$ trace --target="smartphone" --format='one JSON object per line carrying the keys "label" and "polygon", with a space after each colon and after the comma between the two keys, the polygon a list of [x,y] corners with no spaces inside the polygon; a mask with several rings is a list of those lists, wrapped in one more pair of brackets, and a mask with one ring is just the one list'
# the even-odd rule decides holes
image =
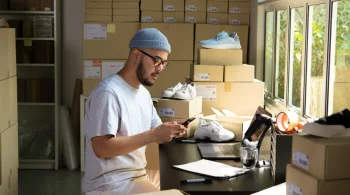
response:
{"label": "smartphone", "polygon": [[181,124],[184,126],[186,126],[191,122],[197,118],[193,117],[186,120],[186,121]]}

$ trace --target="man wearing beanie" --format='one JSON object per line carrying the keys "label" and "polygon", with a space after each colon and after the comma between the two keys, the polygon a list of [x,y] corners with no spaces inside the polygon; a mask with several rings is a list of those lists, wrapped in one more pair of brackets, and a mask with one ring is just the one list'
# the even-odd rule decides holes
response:
{"label": "man wearing beanie", "polygon": [[152,184],[145,170],[146,163],[145,154],[146,145],[153,142],[160,143],[170,142],[173,138],[182,136],[186,130],[184,126],[174,122],[162,123],[155,109],[149,91],[142,85],[152,86],[157,79],[159,75],[169,64],[167,58],[171,51],[170,45],[166,37],[159,30],[152,28],[148,28],[138,31],[129,43],[130,51],[128,59],[124,67],[121,71],[102,80],[96,88],[92,90],[86,102],[86,113],[84,125],[86,144],[85,174],[83,178],[82,186],[83,192],[87,195],[123,195],[156,191],[159,191],[159,187]]}

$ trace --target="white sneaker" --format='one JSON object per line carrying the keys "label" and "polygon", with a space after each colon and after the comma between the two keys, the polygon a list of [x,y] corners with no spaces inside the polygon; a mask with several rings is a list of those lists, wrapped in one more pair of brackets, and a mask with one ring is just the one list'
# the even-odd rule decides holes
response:
{"label": "white sneaker", "polygon": [[182,86],[182,88],[175,92],[174,96],[172,97],[175,99],[187,100],[191,100],[195,98],[196,96],[196,91],[195,84],[193,83],[189,83],[191,84],[186,84]]}
{"label": "white sneaker", "polygon": [[176,92],[176,91],[180,90],[183,86],[180,82],[178,84],[172,87],[168,88],[162,92],[162,98],[172,98]]}
{"label": "white sneaker", "polygon": [[234,133],[224,128],[223,127],[219,122],[215,121],[208,123],[205,120],[201,119],[200,120],[197,129],[195,132],[194,137],[196,139],[210,139],[211,141],[218,142],[223,142],[232,140],[235,136]]}

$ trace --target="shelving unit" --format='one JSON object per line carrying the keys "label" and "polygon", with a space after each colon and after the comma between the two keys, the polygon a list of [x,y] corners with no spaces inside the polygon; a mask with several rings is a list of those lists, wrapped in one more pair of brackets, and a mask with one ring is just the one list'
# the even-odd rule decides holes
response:
{"label": "shelving unit", "polygon": [[[17,50],[17,54],[24,58],[17,62],[17,73],[19,81],[24,79],[25,87],[24,100],[18,100],[18,114],[19,132],[18,134],[20,146],[22,141],[22,150],[19,151],[19,169],[58,169],[59,165],[59,108],[61,104],[61,12],[61,1],[57,0],[53,0],[54,11],[14,11],[0,10],[0,15],[11,21],[11,20],[22,21],[18,27],[24,30],[23,23],[30,20],[33,21],[31,30],[33,37],[23,37],[18,35],[16,39],[17,44],[23,48],[28,47],[33,50],[27,58],[24,50]],[[52,17],[53,24],[52,37],[39,38],[35,36],[35,24],[34,20],[37,16],[44,17]],[[47,46],[40,50],[36,50],[32,49],[40,40],[42,45],[44,40]],[[38,58],[38,53],[45,55],[50,56],[43,59],[50,59],[45,63],[33,59]],[[28,79],[33,83],[29,84],[40,86],[39,93],[32,88],[28,89]],[[47,97],[46,91],[42,92],[45,84],[46,89],[50,89],[52,93]],[[41,139],[34,148],[33,145],[36,139]],[[18,91],[23,89],[23,85],[21,89],[18,81]],[[25,140],[29,137],[33,138],[31,141]],[[10,23],[11,29],[16,27]],[[41,148],[40,143],[46,143]],[[27,91],[31,91],[32,94],[28,95]],[[54,89],[47,87],[48,86],[54,86]],[[34,84],[37,80],[40,84]],[[32,98],[28,102],[28,97]],[[37,53],[34,51],[40,51]]]}

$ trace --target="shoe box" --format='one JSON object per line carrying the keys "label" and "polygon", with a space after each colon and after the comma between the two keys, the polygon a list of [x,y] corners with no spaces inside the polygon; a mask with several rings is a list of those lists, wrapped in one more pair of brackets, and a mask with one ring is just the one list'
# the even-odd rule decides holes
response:
{"label": "shoe box", "polygon": [[223,13],[227,14],[228,12],[228,4],[229,6],[228,0],[224,1],[226,0],[207,0],[207,12],[214,13]]}
{"label": "shoe box", "polygon": [[242,57],[243,57],[241,49],[199,49],[199,62],[200,64],[213,65],[242,65],[243,60]]}
{"label": "shoe box", "polygon": [[157,106],[157,110],[159,117],[164,118],[187,119],[195,116],[202,113],[202,98],[201,96],[197,96],[196,98],[189,100],[185,100],[165,99],[159,99],[158,102]]}
{"label": "shoe box", "polygon": [[194,24],[186,23],[141,23],[141,29],[148,28],[156,28],[160,31],[167,37],[172,49],[171,56],[170,54],[168,60],[177,61],[177,60],[182,61],[192,61],[193,59],[193,50],[194,44],[193,46],[194,38]]}
{"label": "shoe box", "polygon": [[226,13],[212,13],[208,12],[207,15],[207,24],[219,24],[223,25],[228,24],[228,14]]}
{"label": "shoe box", "polygon": [[163,12],[153,11],[141,11],[141,22],[144,23],[159,23],[163,22]]}
{"label": "shoe box", "polygon": [[196,91],[198,96],[202,96],[203,100],[203,113],[205,116],[214,114],[211,108],[215,108],[220,110],[227,109],[235,113],[239,116],[250,116],[254,114],[258,106],[264,106],[264,83],[258,80],[254,80],[254,82],[194,82],[196,86]]}
{"label": "shoe box", "polygon": [[[192,116],[196,118],[195,120],[191,122],[187,129],[186,135],[185,133],[183,136],[183,138],[188,138],[194,135],[195,132],[198,126],[199,120],[199,119],[203,117],[203,114],[199,114],[194,116]],[[187,120],[189,118],[175,118],[161,117],[161,119],[163,123],[167,122],[178,121],[183,122]]]}
{"label": "shoe box", "polygon": [[140,20],[140,14],[139,10],[140,4],[138,0],[134,1],[113,1],[113,22],[139,22]]}
{"label": "shoe box", "polygon": [[348,166],[350,163],[350,137],[327,138],[323,138],[309,135],[293,135],[292,150],[292,164],[304,170],[313,176],[321,180],[333,180],[350,179],[350,167]]}
{"label": "shoe box", "polygon": [[204,24],[206,23],[206,19],[207,13],[205,12],[199,12],[189,11],[185,11],[185,22],[188,23]]}
{"label": "shoe box", "polygon": [[[286,182],[286,194],[298,194],[327,195],[331,194],[344,195],[349,194],[350,188],[350,179],[326,181],[320,179],[303,170],[296,166],[289,164],[286,169],[287,169]],[[348,166],[344,164],[343,167]]]}
{"label": "shoe box", "polygon": [[[239,36],[240,42],[241,43],[243,56],[242,61],[240,60],[235,60],[234,57],[230,57],[226,56],[225,58],[230,60],[233,61],[239,61],[241,62],[236,65],[241,65],[243,61],[243,63],[247,63],[247,59],[248,37],[248,26],[242,25],[227,25],[207,24],[196,24],[195,33],[195,58],[194,56],[195,63],[207,64],[210,65],[210,64],[202,62],[200,62],[199,56],[199,52],[201,51],[199,42],[202,40],[206,40],[211,38],[219,32],[224,31],[228,32],[229,33],[233,32],[237,32]],[[216,65],[220,64],[223,65],[227,63],[223,62],[225,63],[217,63],[217,62],[213,64]],[[208,56],[206,57],[209,58],[213,58],[213,56]],[[209,53],[209,55],[211,55],[214,53]],[[229,65],[234,65],[230,63]],[[230,55],[232,55],[231,52]]]}
{"label": "shoe box", "polygon": [[99,82],[106,77],[112,74],[114,74],[124,67],[126,60],[84,60],[83,69],[83,94],[84,96],[88,96],[92,90],[92,89],[96,87]]}
{"label": "shoe box", "polygon": [[110,0],[103,1],[103,2],[95,0],[96,1],[87,0],[85,3],[85,21],[88,22],[112,22],[112,10],[113,2]]}
{"label": "shoe box", "polygon": [[163,22],[166,23],[184,23],[185,21],[185,16],[184,12],[176,12],[166,11],[168,12],[163,12]]}
{"label": "shoe box", "polygon": [[15,29],[11,28],[3,28],[1,29],[0,30],[0,61],[1,59],[0,68],[0,80],[2,80],[16,75],[16,46]]}
{"label": "shoe box", "polygon": [[224,82],[254,82],[255,74],[255,66],[251,65],[236,65],[234,66],[224,66]]}
{"label": "shoe box", "polygon": [[244,137],[244,134],[247,130],[250,124],[253,117],[254,116],[249,116],[231,117],[225,116],[211,115],[209,115],[207,116],[201,117],[207,121],[217,121],[226,129],[233,132],[235,135],[234,141],[242,141]]}
{"label": "shoe box", "polygon": [[162,6],[163,2],[162,1],[164,0],[141,0],[141,4],[140,9],[142,11],[153,11],[162,12]]}
{"label": "shoe box", "polygon": [[229,13],[233,13],[248,14],[250,13],[251,4],[250,1],[245,1],[247,2],[242,1],[230,0],[229,3],[229,9],[228,7]]}
{"label": "shoe box", "polygon": [[194,12],[206,12],[207,10],[207,1],[205,0],[185,0],[185,11]]}
{"label": "shoe box", "polygon": [[193,81],[202,81],[223,82],[224,78],[224,66],[220,65],[202,65],[191,64],[190,73],[190,79]]}
{"label": "shoe box", "polygon": [[228,24],[233,25],[249,25],[250,23],[250,14],[229,14],[228,17]]}
{"label": "shoe box", "polygon": [[185,8],[185,4],[184,0],[163,0],[163,12],[183,12],[184,14]]}

